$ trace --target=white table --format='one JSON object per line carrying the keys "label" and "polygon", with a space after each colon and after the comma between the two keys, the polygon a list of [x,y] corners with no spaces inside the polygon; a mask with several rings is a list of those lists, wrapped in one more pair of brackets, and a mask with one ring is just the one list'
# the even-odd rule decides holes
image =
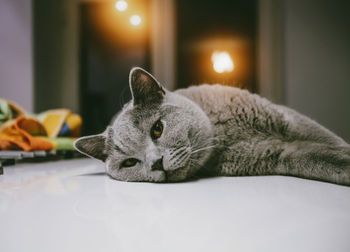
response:
{"label": "white table", "polygon": [[297,251],[335,251],[350,252],[350,187],[339,186],[331,184],[288,177],[273,176],[259,177],[225,177],[206,179],[184,183],[169,184],[129,183],[113,180],[104,174],[103,164],[89,159],[75,159],[77,160],[30,164],[21,164],[4,168],[4,175],[0,176],[0,250],[4,252],[19,251],[75,251],[153,251],[189,251],[193,252],[260,251],[276,252]]}

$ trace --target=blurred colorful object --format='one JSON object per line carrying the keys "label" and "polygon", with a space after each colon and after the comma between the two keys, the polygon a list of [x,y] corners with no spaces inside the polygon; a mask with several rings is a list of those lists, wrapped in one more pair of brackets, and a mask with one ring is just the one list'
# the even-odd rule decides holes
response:
{"label": "blurred colorful object", "polygon": [[81,117],[67,109],[58,109],[46,111],[37,115],[29,115],[15,103],[8,101],[4,99],[0,99],[0,150],[22,150],[26,151],[41,150],[73,150],[73,144],[74,138],[79,136],[82,122]]}
{"label": "blurred colorful object", "polygon": [[8,120],[18,117],[22,115],[25,115],[26,113],[22,108],[13,102],[9,101],[10,100],[2,99],[0,97],[0,126],[5,122]]}
{"label": "blurred colorful object", "polygon": [[51,110],[41,113],[37,116],[38,120],[42,123],[47,132],[47,136],[52,138],[60,136],[78,137],[80,134],[80,130],[82,122],[81,117],[76,114],[72,114],[70,110],[66,109],[54,109],[56,110]]}
{"label": "blurred colorful object", "polygon": [[27,118],[23,116],[14,119],[10,120],[1,126],[0,131],[0,149],[7,149],[5,150],[14,149],[22,149],[26,151],[39,150],[49,150],[53,149],[52,143],[37,136],[45,136],[46,134],[45,129],[41,123],[35,119],[31,118]]}

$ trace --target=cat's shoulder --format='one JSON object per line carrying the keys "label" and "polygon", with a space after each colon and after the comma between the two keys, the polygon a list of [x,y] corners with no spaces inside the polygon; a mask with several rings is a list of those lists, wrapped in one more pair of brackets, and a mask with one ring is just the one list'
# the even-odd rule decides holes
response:
{"label": "cat's shoulder", "polygon": [[237,97],[244,97],[246,98],[251,97],[255,97],[256,95],[251,93],[247,90],[235,87],[218,84],[200,84],[202,85],[191,86],[187,88],[181,89],[174,91],[177,93],[185,96],[190,99],[195,101],[202,100],[216,100],[216,101],[226,99],[224,98],[231,99]]}
{"label": "cat's shoulder", "polygon": [[249,93],[247,90],[245,90],[235,87],[222,85],[220,84],[202,84],[198,85],[194,85],[186,88],[176,90],[176,94],[177,93],[184,95],[196,94],[203,95],[207,94],[212,95],[225,93],[236,94],[248,92]]}
{"label": "cat's shoulder", "polygon": [[194,85],[186,88],[176,90],[178,91],[175,91],[181,94],[184,93],[205,93],[220,93],[224,92],[235,93],[250,93],[246,90],[242,89],[236,87],[223,85],[221,84],[202,84],[198,85]]}

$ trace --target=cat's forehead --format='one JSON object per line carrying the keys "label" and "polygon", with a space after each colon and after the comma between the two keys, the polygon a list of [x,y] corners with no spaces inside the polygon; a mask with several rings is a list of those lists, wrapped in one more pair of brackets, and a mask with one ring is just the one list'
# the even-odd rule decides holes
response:
{"label": "cat's forehead", "polygon": [[130,103],[128,106],[124,108],[122,112],[118,115],[114,123],[114,127],[119,127],[126,128],[130,126],[135,127],[141,127],[148,123],[170,114],[178,109],[178,107],[171,104],[164,104],[156,106],[137,106],[133,107]]}
{"label": "cat's forehead", "polygon": [[135,108],[129,108],[121,112],[116,119],[113,126],[115,128],[131,129],[134,128],[142,129],[143,124],[146,123],[151,120],[159,114],[157,109],[149,109],[137,107]]}
{"label": "cat's forehead", "polygon": [[150,125],[152,125],[158,116],[156,111],[145,110],[139,109],[128,109],[121,112],[117,117],[113,124],[114,135],[113,139],[115,143],[119,143],[125,146],[141,144],[145,140],[146,134],[149,130]]}
{"label": "cat's forehead", "polygon": [[115,141],[123,142],[127,143],[131,139],[135,141],[143,141],[150,131],[151,126],[159,119],[164,119],[171,116],[172,112],[173,112],[177,109],[174,105],[164,104],[162,106],[154,107],[135,107],[129,106],[122,111],[117,117],[113,124],[114,136]]}

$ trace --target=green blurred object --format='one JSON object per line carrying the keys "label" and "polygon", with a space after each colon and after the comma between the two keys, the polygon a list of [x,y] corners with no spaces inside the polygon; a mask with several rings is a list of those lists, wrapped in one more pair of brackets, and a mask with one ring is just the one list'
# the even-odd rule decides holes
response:
{"label": "green blurred object", "polygon": [[13,116],[12,113],[11,109],[7,101],[0,99],[0,126],[5,122],[8,120],[12,119]]}
{"label": "green blurred object", "polygon": [[56,150],[75,150],[73,144],[75,140],[75,139],[67,137],[57,137],[55,138],[46,138],[53,143],[55,147],[53,148]]}

